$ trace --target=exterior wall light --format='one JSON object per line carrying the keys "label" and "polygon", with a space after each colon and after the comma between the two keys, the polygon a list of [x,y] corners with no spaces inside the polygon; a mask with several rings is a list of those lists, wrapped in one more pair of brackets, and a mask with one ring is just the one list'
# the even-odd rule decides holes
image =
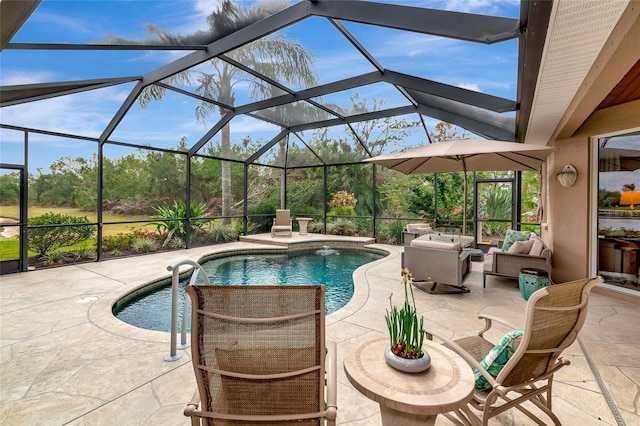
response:
{"label": "exterior wall light", "polygon": [[560,173],[557,174],[557,178],[563,187],[571,187],[574,185],[577,178],[577,171],[575,167],[570,164],[566,164]]}

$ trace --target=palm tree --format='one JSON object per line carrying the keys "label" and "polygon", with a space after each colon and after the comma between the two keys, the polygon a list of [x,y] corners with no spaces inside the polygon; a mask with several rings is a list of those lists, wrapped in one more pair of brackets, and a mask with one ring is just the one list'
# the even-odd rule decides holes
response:
{"label": "palm tree", "polygon": [[[317,83],[318,78],[314,70],[315,60],[311,53],[306,50],[297,41],[285,38],[281,35],[272,35],[254,41],[227,53],[228,56],[261,74],[286,84],[308,87]],[[212,114],[218,111],[222,117],[230,111],[224,106],[233,107],[235,102],[235,86],[241,83],[248,85],[252,97],[261,99],[271,97],[274,89],[269,83],[249,75],[229,63],[218,58],[208,60],[212,73],[187,70],[171,77],[169,82],[197,83],[196,93],[210,99],[217,100],[218,105],[201,100],[195,110],[196,118],[203,122]],[[235,31],[267,17],[286,7],[288,2],[259,2],[249,8],[237,5],[231,0],[223,0],[219,7],[208,16],[209,31],[200,31],[184,36],[171,34],[152,25],[147,25],[147,30],[153,37],[152,42],[174,45],[209,44]],[[230,162],[222,160],[222,216],[225,224],[230,224],[231,208],[231,175]],[[143,106],[164,96],[166,89],[156,85],[150,85],[142,92],[138,100]],[[221,130],[221,158],[230,158],[230,128],[228,123]],[[112,41],[123,42],[112,37]]]}

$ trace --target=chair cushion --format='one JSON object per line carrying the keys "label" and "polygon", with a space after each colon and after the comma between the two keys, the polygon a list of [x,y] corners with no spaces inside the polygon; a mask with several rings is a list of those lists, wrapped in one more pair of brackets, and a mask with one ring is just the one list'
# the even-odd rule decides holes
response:
{"label": "chair cushion", "polygon": [[541,256],[542,253],[545,248],[544,242],[538,237],[534,237],[531,239],[533,243],[531,248],[529,252],[529,255],[534,256]]}
{"label": "chair cushion", "polygon": [[423,239],[420,237],[411,241],[411,246],[414,247],[429,248],[433,248],[443,250],[450,250],[461,251],[461,247],[460,243],[446,242],[438,241],[434,241],[427,239]]}
{"label": "chair cushion", "polygon": [[512,245],[516,241],[526,241],[530,239],[531,233],[527,231],[517,231],[509,229],[506,233],[501,252],[507,252]]}
{"label": "chair cushion", "polygon": [[[516,340],[524,334],[524,329],[515,329],[507,333],[494,348],[492,348],[486,356],[480,361],[480,365],[495,379],[509,360],[515,351],[516,344]],[[479,389],[488,389],[492,387],[489,383],[476,368],[474,371],[475,379],[475,387]]]}
{"label": "chair cushion", "polygon": [[515,241],[508,250],[507,252],[513,254],[526,254],[528,255],[532,246],[534,242],[533,240],[529,240],[525,241]]}

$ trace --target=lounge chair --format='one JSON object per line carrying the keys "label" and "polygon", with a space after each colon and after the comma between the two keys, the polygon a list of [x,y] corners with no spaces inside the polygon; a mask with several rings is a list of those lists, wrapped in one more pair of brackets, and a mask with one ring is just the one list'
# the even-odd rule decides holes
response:
{"label": "lounge chair", "polygon": [[271,229],[271,235],[272,237],[280,235],[285,236],[292,236],[292,221],[290,215],[290,210],[279,209],[276,210],[276,214],[273,225]]}
{"label": "lounge chair", "polygon": [[283,424],[289,422],[302,425],[336,424],[336,392],[337,380],[335,343],[329,341],[325,346],[325,286],[231,286],[211,285],[207,286],[189,286],[187,290],[193,305],[191,333],[192,360],[198,388],[184,412],[191,420],[192,425],[208,424],[223,425]]}
{"label": "lounge chair", "polygon": [[[479,421],[486,426],[490,418],[512,408],[516,408],[539,424],[545,425],[550,423],[539,418],[523,404],[528,401],[544,412],[557,426],[561,423],[552,410],[552,383],[554,374],[562,367],[569,365],[569,361],[561,357],[562,352],[574,342],[586,319],[589,292],[597,284],[603,281],[600,276],[545,287],[537,291],[529,298],[523,330],[517,330],[512,326],[491,316],[480,316],[485,322],[485,327],[477,335],[452,341],[437,336],[446,345],[461,355],[476,372],[476,388],[470,406],[480,411],[481,419],[474,418],[474,412],[467,407],[462,411],[456,412],[457,416],[466,416],[472,425]],[[497,346],[482,337],[491,327],[494,321],[512,329]],[[501,352],[494,350],[495,361],[489,362],[489,351],[500,347],[506,350]],[[427,337],[431,338],[433,334],[427,331]]]}

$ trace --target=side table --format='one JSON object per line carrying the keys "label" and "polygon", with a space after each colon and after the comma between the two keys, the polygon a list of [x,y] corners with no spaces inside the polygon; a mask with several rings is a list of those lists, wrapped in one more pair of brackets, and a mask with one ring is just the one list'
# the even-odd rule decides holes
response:
{"label": "side table", "polygon": [[358,342],[347,349],[344,358],[344,369],[347,377],[354,387],[367,397],[379,403],[383,425],[434,425],[438,414],[454,411],[468,412],[467,404],[472,398],[474,386],[474,376],[471,368],[464,359],[448,348],[430,341],[425,341],[423,347],[431,357],[431,367],[423,373],[404,373],[394,369],[386,363],[383,352],[390,340],[384,335]]}
{"label": "side table", "polygon": [[298,221],[299,227],[299,235],[306,235],[307,233],[307,227],[309,222],[313,220],[312,218],[301,217],[297,217],[296,220]]}

